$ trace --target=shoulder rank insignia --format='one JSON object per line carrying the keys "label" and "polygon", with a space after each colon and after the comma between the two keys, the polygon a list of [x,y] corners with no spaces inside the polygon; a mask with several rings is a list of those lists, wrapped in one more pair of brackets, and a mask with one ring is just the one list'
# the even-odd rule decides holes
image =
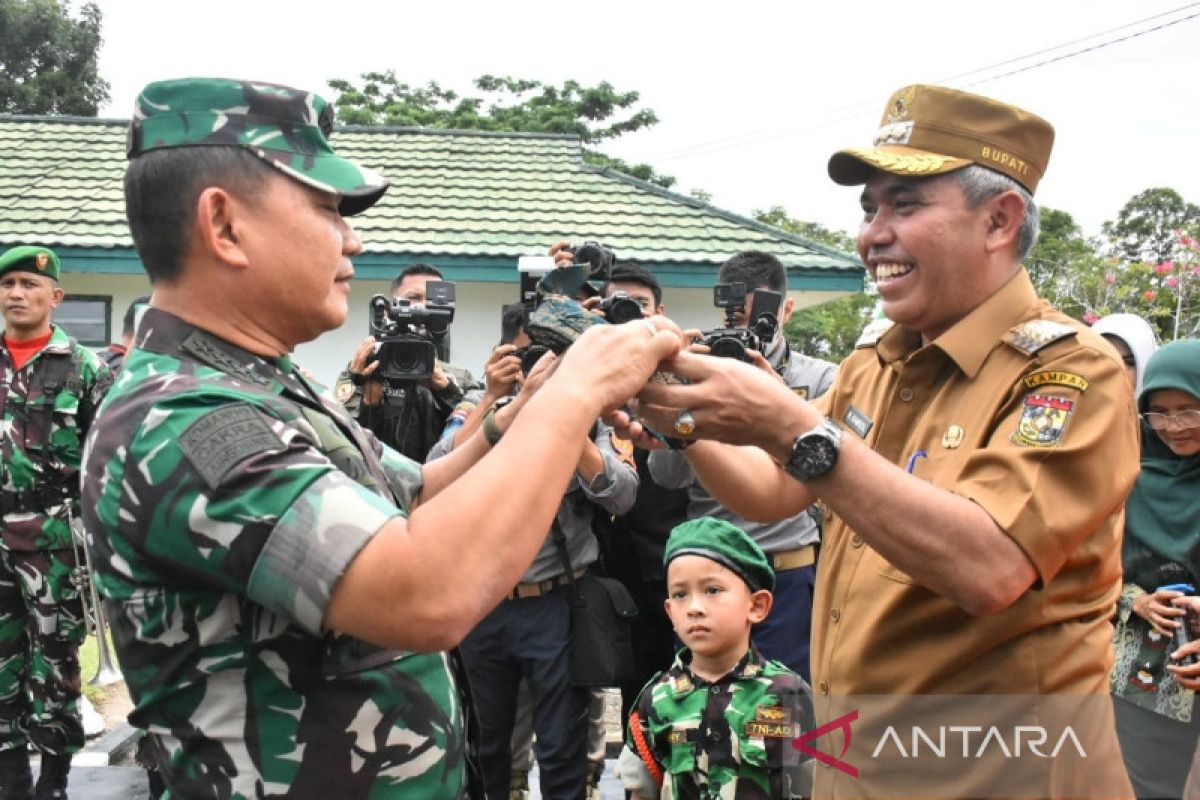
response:
{"label": "shoulder rank insignia", "polygon": [[1075,334],[1075,329],[1065,324],[1049,320],[1029,320],[1019,324],[1006,333],[1003,338],[1006,343],[1026,355],[1032,355],[1052,343],[1059,340]]}
{"label": "shoulder rank insignia", "polygon": [[1022,413],[1015,432],[1011,435],[1011,441],[1016,444],[1031,447],[1049,447],[1055,445],[1061,438],[1075,405],[1072,399],[1049,395],[1029,394],[1024,397]]}

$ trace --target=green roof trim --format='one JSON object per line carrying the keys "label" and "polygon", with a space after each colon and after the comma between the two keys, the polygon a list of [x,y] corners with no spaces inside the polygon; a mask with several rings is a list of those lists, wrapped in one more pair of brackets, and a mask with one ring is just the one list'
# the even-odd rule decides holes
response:
{"label": "green roof trim", "polygon": [[[731,254],[752,248],[774,254],[788,266],[792,290],[859,292],[865,273],[858,258],[604,167],[584,164],[580,140],[572,135],[349,126],[336,129],[331,141],[339,152],[389,176],[393,184],[379,204],[350,220],[363,238],[365,253],[354,259],[361,278],[390,279],[402,266],[423,259],[444,268],[448,278],[461,281],[516,282],[515,260],[521,255],[540,254],[555,240],[599,239],[614,249],[620,260],[637,262],[656,272],[667,286],[710,286],[714,270]],[[128,274],[141,272],[124,216],[125,120],[0,115],[0,247],[32,242],[54,247],[63,257],[64,271]]]}

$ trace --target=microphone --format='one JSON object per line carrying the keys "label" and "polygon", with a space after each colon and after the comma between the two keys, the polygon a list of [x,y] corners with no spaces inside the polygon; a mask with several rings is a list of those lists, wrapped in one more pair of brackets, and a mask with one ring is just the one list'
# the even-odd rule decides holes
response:
{"label": "microphone", "polygon": [[[1171,590],[1190,596],[1197,595],[1194,578],[1187,568],[1175,562],[1168,562],[1160,566],[1155,573],[1159,584],[1156,591]],[[1193,640],[1192,632],[1193,626],[1196,622],[1196,613],[1189,607],[1185,607],[1186,614],[1178,619],[1180,626],[1172,631],[1172,652]],[[1189,654],[1176,662],[1181,665],[1197,664],[1197,655]]]}

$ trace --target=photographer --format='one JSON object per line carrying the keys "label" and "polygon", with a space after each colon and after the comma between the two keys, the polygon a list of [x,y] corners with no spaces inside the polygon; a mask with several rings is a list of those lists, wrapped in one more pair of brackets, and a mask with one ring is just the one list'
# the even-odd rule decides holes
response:
{"label": "photographer", "polygon": [[[688,518],[711,516],[723,519],[746,531],[767,554],[778,577],[773,613],[753,630],[753,641],[766,658],[781,661],[809,681],[809,644],[817,549],[820,539],[819,513],[814,505],[789,518],[766,524],[752,522],[720,505],[697,480],[684,450],[660,450],[649,454],[649,470],[654,481],[666,488],[689,488]],[[792,312],[793,299],[784,299],[774,337],[765,347],[765,355],[754,350],[746,350],[755,365],[778,377],[800,398],[811,399],[820,396],[832,385],[838,368],[833,364],[790,349],[782,331]],[[736,327],[747,327],[755,317],[753,294],[759,287],[786,294],[786,270],[778,259],[764,252],[748,251],[733,256],[721,266],[718,277],[719,283],[742,283],[746,288],[746,307],[730,316]]]}
{"label": "photographer", "polygon": [[[390,385],[378,377],[379,362],[374,359],[378,344],[375,337],[367,337],[359,345],[346,370],[341,373],[335,387],[335,396],[359,424],[370,430],[386,444],[414,460],[422,462],[442,433],[447,421],[466,391],[473,387],[473,379],[468,371],[435,360],[432,373],[426,380],[394,385]],[[391,298],[418,306],[426,305],[426,286],[431,280],[443,280],[441,273],[431,265],[420,263],[406,268],[392,282],[390,292]]]}
{"label": "photographer", "polygon": [[[544,799],[585,797],[588,778],[588,690],[572,686],[568,660],[570,635],[569,578],[556,537],[557,527],[565,538],[566,558],[576,579],[598,560],[599,547],[591,526],[597,513],[620,514],[631,508],[638,488],[638,476],[628,452],[618,451],[611,429],[598,421],[582,447],[574,477],[568,486],[552,527],[533,563],[511,592],[463,641],[462,649],[481,726],[481,763],[488,797],[507,797],[512,780],[514,728],[520,682],[527,683],[532,703],[536,754]],[[489,394],[506,378],[520,386],[525,378],[513,345],[527,339],[523,329],[518,329],[494,351],[488,366]],[[453,437],[445,437],[429,452],[430,463],[453,450],[456,438],[470,436],[469,422]],[[505,308],[508,323],[518,318],[512,307]],[[494,407],[487,395],[476,409]]]}

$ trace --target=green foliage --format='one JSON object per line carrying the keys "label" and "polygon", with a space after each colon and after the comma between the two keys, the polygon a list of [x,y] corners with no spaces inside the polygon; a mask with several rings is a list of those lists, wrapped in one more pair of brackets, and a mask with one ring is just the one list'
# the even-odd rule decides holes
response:
{"label": "green foliage", "polygon": [[1178,192],[1170,188],[1150,188],[1134,196],[1121,209],[1116,220],[1104,223],[1103,232],[1109,243],[1111,254],[1128,261],[1140,261],[1155,264],[1171,260],[1175,255],[1178,245],[1175,232],[1200,224],[1200,207],[1184,200]]}
{"label": "green foliage", "polygon": [[97,67],[102,15],[95,3],[86,3],[81,7],[78,19],[72,18],[68,0],[0,0],[0,112],[14,114],[96,116],[101,105],[109,99],[109,84],[100,78]]}
{"label": "green foliage", "polygon": [[1200,237],[1200,220],[1159,231],[1173,219],[1189,219],[1187,208],[1195,208],[1170,189],[1150,189],[1132,198],[1124,207],[1117,221],[1104,223],[1107,244],[1085,237],[1069,213],[1045,207],[1041,209],[1042,233],[1026,264],[1039,294],[1067,314],[1089,323],[1109,314],[1122,312],[1137,314],[1152,323],[1162,341],[1200,335],[1200,258],[1196,242]]}
{"label": "green foliage", "polygon": [[[483,75],[473,82],[483,96],[465,97],[432,81],[420,88],[402,82],[390,71],[363,73],[360,85],[338,78],[327,82],[337,94],[334,100],[340,122],[348,124],[496,131],[573,134],[586,144],[594,144],[657,124],[658,118],[651,109],[631,110],[641,97],[637,91],[619,92],[606,81],[590,88],[570,80],[557,87],[537,81]],[[633,165],[587,148],[583,149],[586,162],[615,169],[667,188],[675,184],[674,178],[658,174],[648,165]]]}
{"label": "green foliage", "polygon": [[[865,291],[797,311],[791,317],[785,327],[785,337],[794,348],[806,354],[839,363],[854,349],[854,345],[862,330],[874,317],[877,297]],[[775,206],[766,211],[755,210],[752,215],[758,221],[849,254],[856,252],[854,239],[846,232],[829,229],[818,223],[792,219],[783,207]]]}
{"label": "green foliage", "polygon": [[791,218],[782,206],[774,206],[765,211],[759,210],[752,211],[753,218],[760,222],[828,246],[848,254],[854,254],[856,250],[855,238],[845,232],[829,229],[819,223],[798,220]]}

